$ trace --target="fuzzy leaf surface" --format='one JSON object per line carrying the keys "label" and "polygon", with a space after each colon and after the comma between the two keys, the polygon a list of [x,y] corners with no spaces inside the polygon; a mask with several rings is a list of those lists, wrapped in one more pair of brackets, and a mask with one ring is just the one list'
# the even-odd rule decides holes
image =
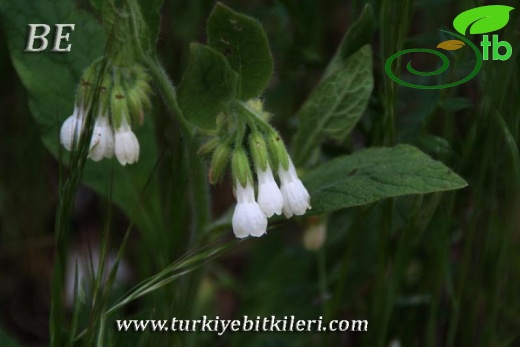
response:
{"label": "fuzzy leaf surface", "polygon": [[248,16],[242,15],[217,2],[207,21],[207,26],[208,44],[223,54],[228,59],[230,66],[239,74],[239,99],[246,100],[261,95],[267,85],[273,70],[273,62],[266,34],[261,24],[256,20]]}
{"label": "fuzzy leaf surface", "polygon": [[311,196],[312,214],[319,214],[349,207],[368,204],[386,198],[415,194],[422,194],[459,189],[468,186],[465,181],[441,162],[434,160],[413,146],[407,145],[399,145],[391,148],[373,148],[362,150],[348,156],[342,156],[327,162],[305,176],[303,181]]}
{"label": "fuzzy leaf surface", "polygon": [[179,104],[185,115],[188,120],[197,126],[204,129],[212,129],[216,127],[216,119],[219,113],[223,111],[228,103],[233,99],[236,93],[237,75],[231,68],[223,55],[210,47],[201,44],[193,43],[190,48],[190,59],[185,73],[179,85],[178,92]]}

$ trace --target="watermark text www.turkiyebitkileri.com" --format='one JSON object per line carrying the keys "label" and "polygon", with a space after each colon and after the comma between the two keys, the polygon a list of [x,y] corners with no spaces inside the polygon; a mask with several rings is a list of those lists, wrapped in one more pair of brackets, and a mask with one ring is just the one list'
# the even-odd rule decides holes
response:
{"label": "watermark text www.turkiyebitkileri.com", "polygon": [[317,319],[296,319],[295,316],[284,316],[278,319],[276,316],[251,318],[243,315],[242,319],[220,319],[218,316],[212,319],[208,319],[207,315],[200,318],[202,319],[190,320],[186,320],[174,318],[167,320],[153,320],[149,319],[143,320],[136,319],[116,320],[116,330],[122,332],[134,332],[147,331],[165,332],[169,331],[178,332],[193,332],[197,331],[208,332],[214,332],[221,336],[226,332],[308,332],[364,332],[368,331],[368,320],[332,320],[328,322],[324,322],[321,316]]}

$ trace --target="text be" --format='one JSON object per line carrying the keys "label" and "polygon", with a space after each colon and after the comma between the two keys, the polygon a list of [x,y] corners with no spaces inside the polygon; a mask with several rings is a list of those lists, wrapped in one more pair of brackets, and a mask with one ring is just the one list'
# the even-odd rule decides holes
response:
{"label": "text be", "polygon": [[[47,37],[51,30],[50,26],[46,24],[29,24],[29,34],[25,51],[28,52],[40,52],[46,50],[49,44]],[[65,48],[60,48],[62,40],[69,42],[70,32],[74,32],[75,24],[55,24],[56,29],[54,37],[54,44],[51,52],[71,52],[71,44],[68,44]],[[36,43],[38,47],[34,47]],[[69,32],[65,32],[66,29]],[[38,30],[39,34],[36,34]]]}

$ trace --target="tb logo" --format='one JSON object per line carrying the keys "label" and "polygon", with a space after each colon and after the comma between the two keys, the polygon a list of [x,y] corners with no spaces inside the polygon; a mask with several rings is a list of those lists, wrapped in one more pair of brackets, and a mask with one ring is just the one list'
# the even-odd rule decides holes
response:
{"label": "tb logo", "polygon": [[[463,12],[456,17],[453,21],[453,26],[458,33],[442,30],[441,31],[456,38],[439,43],[436,47],[447,51],[454,51],[465,47],[469,47],[475,56],[475,65],[470,74],[459,80],[442,84],[419,84],[414,81],[406,81],[395,75],[392,69],[392,63],[405,54],[414,53],[425,53],[432,54],[441,59],[442,65],[434,71],[418,71],[412,67],[411,61],[406,65],[406,69],[410,74],[421,77],[430,79],[447,71],[451,63],[445,53],[436,50],[425,48],[419,48],[407,49],[396,53],[389,57],[385,64],[385,70],[387,74],[394,82],[410,88],[435,90],[453,87],[467,82],[477,75],[481,68],[483,63],[491,58],[496,61],[505,61],[512,57],[513,49],[511,44],[506,41],[500,41],[497,34],[489,35],[489,33],[499,30],[506,26],[509,20],[509,12],[513,10],[513,7],[502,5],[488,5],[471,9]],[[466,38],[466,34],[483,34],[480,44],[482,51],[470,40]]]}
{"label": "tb logo", "polygon": [[[489,60],[489,48],[492,47],[492,59],[495,60],[505,61],[509,59],[512,55],[512,48],[511,44],[506,41],[499,41],[498,35],[492,35],[492,41],[489,40],[489,35],[484,35],[480,44],[482,46],[483,54],[483,60]],[[502,54],[498,51],[501,47],[505,47],[505,52],[506,53]]]}

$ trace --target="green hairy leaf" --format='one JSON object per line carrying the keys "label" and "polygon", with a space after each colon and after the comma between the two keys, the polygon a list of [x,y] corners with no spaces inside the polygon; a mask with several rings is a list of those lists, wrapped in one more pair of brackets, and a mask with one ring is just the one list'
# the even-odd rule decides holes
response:
{"label": "green hairy leaf", "polygon": [[267,37],[260,23],[253,18],[237,13],[218,2],[209,17],[207,23],[208,44],[212,47],[221,52],[228,60],[231,66],[239,75],[239,98],[246,100],[260,95],[265,89],[273,71],[273,63]]}
{"label": "green hairy leaf", "polygon": [[204,129],[212,129],[216,127],[216,119],[218,115],[235,96],[238,76],[231,68],[223,55],[211,48],[197,43],[193,43],[190,48],[190,59],[187,68],[178,88],[178,94],[179,104],[187,119],[194,124]]}
{"label": "green hairy leaf", "polygon": [[353,206],[358,206],[374,202],[381,199],[413,194],[422,194],[458,189],[468,186],[466,182],[442,163],[434,160],[413,146],[405,145],[399,145],[392,148],[372,148],[360,151],[348,156],[343,156],[326,163],[305,176],[303,180],[311,195],[312,214],[319,214]]}
{"label": "green hairy leaf", "polygon": [[[72,114],[76,90],[84,69],[94,60],[103,55],[105,39],[102,27],[96,19],[84,12],[75,9],[72,2],[68,0],[41,0],[36,2],[28,0],[1,2],[0,9],[13,64],[28,94],[30,111],[40,127],[43,144],[58,159],[60,150],[65,163],[70,154],[59,144],[59,132],[64,120]],[[145,117],[144,125],[135,131],[140,143],[140,158],[138,164],[127,167],[120,166],[115,159],[102,161],[98,163],[88,161],[83,174],[83,182],[102,195],[107,196],[107,188],[112,172],[114,177],[112,199],[119,206],[142,227],[158,227],[144,224],[156,219],[150,218],[150,214],[158,213],[158,206],[151,200],[141,207],[144,215],[136,214],[136,202],[158,158],[156,147],[153,137],[153,129],[150,117]],[[75,23],[75,29],[70,35],[71,51],[65,54],[52,53],[49,50],[37,53],[24,53],[29,23],[51,23],[51,33],[48,36],[50,49],[53,42],[54,30],[52,23]]]}
{"label": "green hairy leaf", "polygon": [[488,5],[471,9],[461,13],[453,20],[453,25],[456,30],[464,36],[469,26],[470,28],[470,34],[486,34],[500,29],[506,26],[509,20],[509,12],[515,8],[503,5]]}
{"label": "green hairy leaf", "polygon": [[297,165],[301,165],[307,162],[322,139],[327,137],[338,140],[344,140],[363,114],[367,104],[373,88],[372,61],[372,51],[370,45],[366,45],[349,57],[345,63],[345,66],[319,83],[312,92],[297,114],[300,123],[293,142],[294,160]]}

